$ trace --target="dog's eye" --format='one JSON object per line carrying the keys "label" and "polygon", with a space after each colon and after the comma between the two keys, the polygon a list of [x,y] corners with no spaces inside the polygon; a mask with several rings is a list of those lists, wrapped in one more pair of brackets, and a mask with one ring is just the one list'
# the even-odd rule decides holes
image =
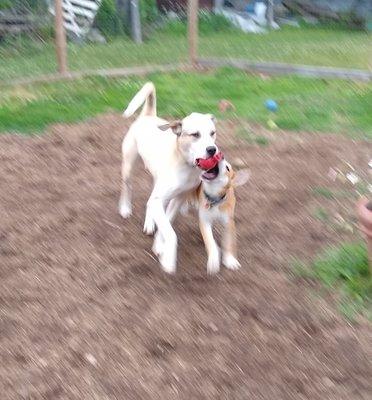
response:
{"label": "dog's eye", "polygon": [[189,135],[195,138],[199,138],[200,137],[200,133],[198,132],[196,132]]}
{"label": "dog's eye", "polygon": [[226,164],[226,168],[228,172],[229,171],[230,173],[230,169]]}
{"label": "dog's eye", "polygon": [[216,133],[216,131],[212,131],[210,134],[210,136],[212,136],[213,137]]}

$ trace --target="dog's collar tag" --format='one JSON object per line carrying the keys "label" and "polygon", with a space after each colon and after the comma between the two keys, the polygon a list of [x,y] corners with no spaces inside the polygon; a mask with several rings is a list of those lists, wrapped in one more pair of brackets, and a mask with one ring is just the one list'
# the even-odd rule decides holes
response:
{"label": "dog's collar tag", "polygon": [[209,195],[204,191],[203,190],[205,198],[206,196],[207,201],[205,205],[206,208],[209,209],[217,205],[222,202],[225,198],[226,196],[226,192],[223,196],[217,197],[213,197]]}

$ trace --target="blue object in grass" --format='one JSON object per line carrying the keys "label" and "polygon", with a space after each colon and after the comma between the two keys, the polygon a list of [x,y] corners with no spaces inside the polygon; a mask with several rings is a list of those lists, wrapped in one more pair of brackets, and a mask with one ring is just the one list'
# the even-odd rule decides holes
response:
{"label": "blue object in grass", "polygon": [[248,4],[245,9],[246,12],[252,14],[256,13],[255,12],[255,9],[254,8],[255,2],[251,2],[253,3]]}
{"label": "blue object in grass", "polygon": [[278,106],[276,102],[274,100],[270,99],[269,99],[265,101],[265,106],[268,110],[272,112],[276,112],[278,110]]}

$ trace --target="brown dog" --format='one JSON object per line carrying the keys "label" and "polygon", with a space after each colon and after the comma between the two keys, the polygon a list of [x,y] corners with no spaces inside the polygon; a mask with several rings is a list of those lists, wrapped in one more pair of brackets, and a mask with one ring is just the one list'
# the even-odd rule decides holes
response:
{"label": "brown dog", "polygon": [[222,240],[222,262],[224,266],[230,269],[236,269],[240,267],[237,257],[236,230],[234,216],[236,200],[234,188],[244,184],[249,180],[249,173],[247,169],[243,169],[235,172],[226,160],[222,159],[213,169],[204,172],[201,177],[202,182],[198,188],[192,193],[192,202],[197,206],[199,213],[199,223],[201,232],[206,248],[208,256],[207,271],[211,274],[217,273],[220,268],[220,251],[213,235],[213,224],[216,222],[222,222],[224,229]]}

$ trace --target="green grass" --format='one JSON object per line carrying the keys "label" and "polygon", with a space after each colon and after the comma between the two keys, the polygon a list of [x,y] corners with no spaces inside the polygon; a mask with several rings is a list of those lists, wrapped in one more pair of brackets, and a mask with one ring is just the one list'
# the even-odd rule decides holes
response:
{"label": "green grass", "polygon": [[247,141],[247,142],[252,144],[256,144],[260,146],[265,146],[269,145],[270,141],[268,138],[262,135],[258,135],[248,128],[246,128],[242,127],[237,130],[236,134],[240,137]]}
{"label": "green grass", "polygon": [[195,110],[214,113],[219,117],[225,117],[218,112],[217,103],[222,97],[231,100],[236,108],[236,116],[255,122],[265,124],[269,116],[263,105],[267,98],[274,98],[279,103],[279,110],[276,115],[275,122],[282,129],[293,130],[344,133],[356,137],[372,137],[372,114],[369,109],[372,102],[372,84],[333,80],[329,81],[295,77],[277,77],[266,80],[234,69],[221,69],[211,73],[181,73],[153,74],[145,78],[112,79],[98,78],[90,78],[74,81],[16,87],[3,87],[0,93],[0,131],[39,132],[45,129],[50,123],[80,121],[110,110],[122,111],[132,97],[144,82],[149,79],[153,80],[157,88],[159,115],[181,117]]}
{"label": "green grass", "polygon": [[334,193],[329,189],[325,187],[314,187],[312,190],[313,195],[314,195],[317,197],[322,197],[328,199],[334,199],[335,197]]}
{"label": "green grass", "polygon": [[313,215],[314,217],[319,220],[323,222],[327,222],[328,221],[330,217],[328,213],[325,209],[321,207],[318,207],[314,210]]}
{"label": "green grass", "polygon": [[[224,25],[202,23],[199,44],[201,56],[244,58],[253,61],[271,61],[315,65],[368,69],[372,69],[372,35],[364,32],[328,29],[318,27],[302,28],[283,27],[281,30],[259,35],[243,33]],[[82,45],[69,43],[68,50],[69,66],[72,71],[87,69],[113,68],[149,64],[169,63],[187,60],[187,41],[185,24],[178,22],[174,22],[164,28],[151,34],[151,38],[141,45],[136,45],[126,37],[117,38],[106,44],[86,44]],[[0,79],[6,81],[13,78],[26,77],[55,72],[56,66],[54,48],[51,42],[44,43],[21,39],[0,47]]]}
{"label": "green grass", "polygon": [[297,275],[304,277],[317,279],[322,282],[325,286],[334,290],[339,293],[340,305],[342,311],[347,317],[352,318],[356,312],[361,312],[367,314],[368,318],[372,316],[372,277],[369,271],[367,251],[365,245],[361,243],[355,244],[344,244],[338,247],[332,247],[319,256],[309,265],[297,262],[294,267]]}

